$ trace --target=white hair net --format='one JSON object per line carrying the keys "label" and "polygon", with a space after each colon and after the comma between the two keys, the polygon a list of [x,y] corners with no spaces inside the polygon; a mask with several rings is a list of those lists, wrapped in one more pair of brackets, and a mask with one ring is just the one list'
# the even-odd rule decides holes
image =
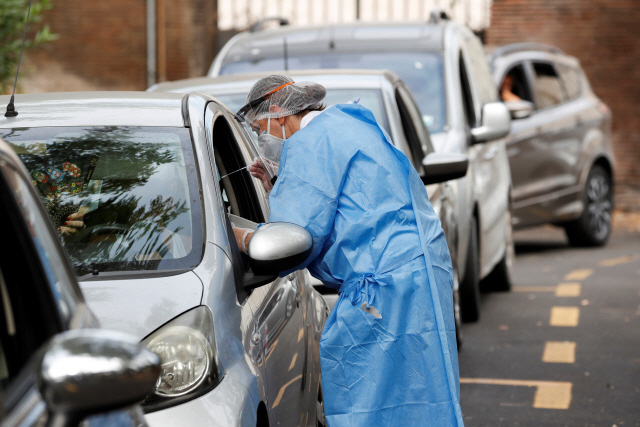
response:
{"label": "white hair net", "polygon": [[[258,104],[249,108],[245,116],[245,120],[250,123],[266,118],[278,118],[296,114],[307,109],[313,109],[319,107],[326,94],[326,89],[322,86],[316,83],[310,82],[295,82],[289,77],[282,75],[271,75],[258,80],[251,89],[247,97],[247,105],[259,99],[266,97],[266,99]],[[275,106],[279,108],[271,108]]]}

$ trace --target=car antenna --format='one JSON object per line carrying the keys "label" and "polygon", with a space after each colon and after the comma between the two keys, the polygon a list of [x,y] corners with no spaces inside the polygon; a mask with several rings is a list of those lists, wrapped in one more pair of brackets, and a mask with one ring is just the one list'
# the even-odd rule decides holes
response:
{"label": "car antenna", "polygon": [[283,39],[283,44],[284,62],[284,69],[285,71],[288,70],[288,54],[287,41],[285,36]]}
{"label": "car antenna", "polygon": [[18,76],[21,60],[22,55],[25,42],[28,23],[29,19],[32,0],[30,0],[25,28],[24,32],[22,45],[21,49],[18,63],[17,68],[12,95],[8,104],[7,109],[5,113],[5,117],[14,117],[18,115],[18,112],[15,110],[14,99]]}

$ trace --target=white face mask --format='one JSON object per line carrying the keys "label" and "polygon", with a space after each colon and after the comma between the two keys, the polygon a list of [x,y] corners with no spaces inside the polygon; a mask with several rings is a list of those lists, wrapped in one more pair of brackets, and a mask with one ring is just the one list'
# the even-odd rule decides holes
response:
{"label": "white face mask", "polygon": [[270,163],[265,165],[273,176],[277,175],[282,148],[286,138],[284,123],[282,126],[282,134],[285,139],[278,138],[270,134],[270,127],[271,119],[269,119],[267,131],[259,135],[258,140],[258,147],[263,158]]}

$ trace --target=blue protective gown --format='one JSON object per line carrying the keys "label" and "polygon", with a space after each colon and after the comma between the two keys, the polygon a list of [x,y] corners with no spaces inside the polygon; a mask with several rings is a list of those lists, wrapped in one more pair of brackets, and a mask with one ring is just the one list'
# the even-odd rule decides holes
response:
{"label": "blue protective gown", "polygon": [[278,179],[270,195],[271,222],[282,221],[304,226],[314,238],[313,252],[305,264],[313,276],[340,292],[339,300],[327,319],[320,343],[321,369],[327,421],[330,427],[385,426],[463,426],[459,401],[459,379],[452,297],[452,267],[445,236],[419,176],[405,155],[394,147],[369,110],[357,104],[344,104],[330,107],[285,142],[281,155]]}

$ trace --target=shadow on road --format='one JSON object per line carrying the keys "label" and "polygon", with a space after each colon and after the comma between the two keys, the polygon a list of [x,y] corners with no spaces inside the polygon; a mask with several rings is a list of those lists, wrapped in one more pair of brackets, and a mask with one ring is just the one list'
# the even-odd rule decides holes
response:
{"label": "shadow on road", "polygon": [[549,252],[557,250],[567,249],[569,246],[567,242],[549,241],[523,241],[525,240],[515,242],[515,250],[517,255],[536,253],[545,252]]}

